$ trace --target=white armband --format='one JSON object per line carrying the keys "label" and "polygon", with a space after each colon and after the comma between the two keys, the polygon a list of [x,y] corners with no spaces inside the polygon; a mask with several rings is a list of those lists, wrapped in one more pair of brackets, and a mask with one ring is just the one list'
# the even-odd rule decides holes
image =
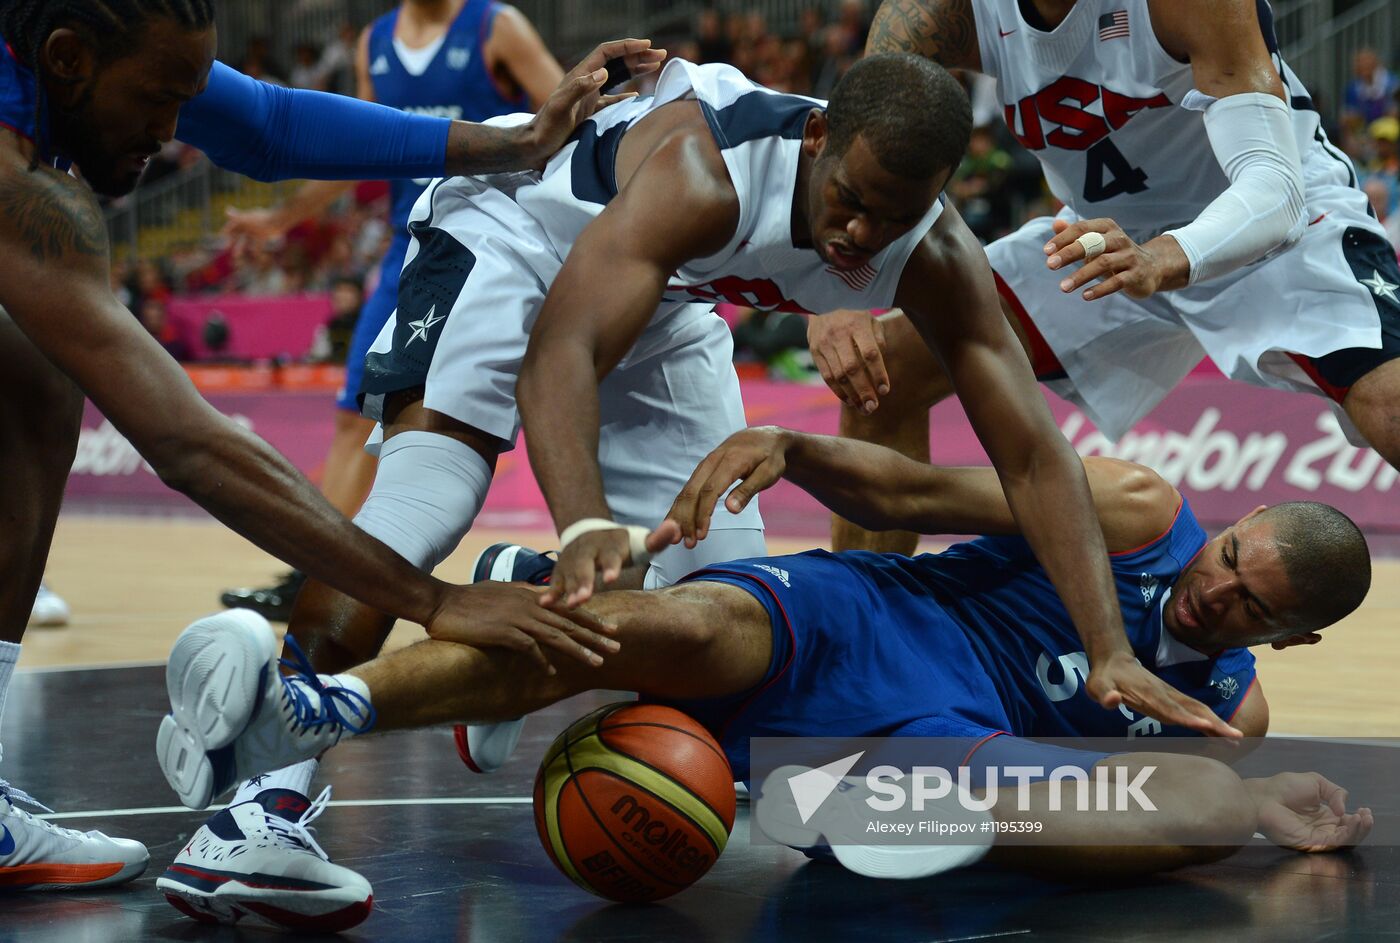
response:
{"label": "white armband", "polygon": [[598,518],[585,518],[567,526],[560,535],[560,553],[576,539],[587,533],[602,530],[621,529],[627,532],[629,543],[630,563],[634,566],[644,566],[649,563],[651,555],[646,547],[646,539],[649,534],[648,528],[634,525],[625,526],[610,520]]}
{"label": "white armband", "polygon": [[1164,234],[1175,238],[1190,263],[1189,285],[1220,276],[1294,244],[1306,229],[1306,206],[1299,150],[1294,137],[1289,106],[1275,95],[1254,92],[1213,100],[1192,91],[1182,105],[1190,108],[1194,102],[1210,102],[1204,111],[1204,124],[1214,153],[1231,185],[1206,207],[1192,223]]}

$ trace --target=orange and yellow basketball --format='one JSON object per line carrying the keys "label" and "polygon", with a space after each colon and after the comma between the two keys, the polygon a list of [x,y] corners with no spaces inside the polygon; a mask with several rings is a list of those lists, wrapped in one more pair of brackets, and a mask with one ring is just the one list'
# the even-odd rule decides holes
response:
{"label": "orange and yellow basketball", "polygon": [[542,842],[552,861],[565,875],[590,892],[615,901],[640,902],[663,899],[693,884],[709,870],[727,843],[735,815],[735,795],[730,765],[713,737],[695,721],[679,711],[663,706],[623,702],[596,710],[571,725],[551,745],[537,774],[534,791],[535,822]]}

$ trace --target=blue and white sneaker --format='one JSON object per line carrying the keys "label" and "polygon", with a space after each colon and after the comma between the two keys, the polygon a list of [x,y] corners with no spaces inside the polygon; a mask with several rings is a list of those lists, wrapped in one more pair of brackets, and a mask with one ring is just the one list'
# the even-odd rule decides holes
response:
{"label": "blue and white sneaker", "polygon": [[[455,725],[454,738],[459,756],[469,769],[477,773],[491,773],[502,767],[515,750],[523,730],[525,718],[489,724]],[[513,544],[499,543],[489,547],[478,556],[473,571],[473,582],[491,581],[524,582],[538,586],[548,585],[556,562],[551,555]]]}
{"label": "blue and white sneaker", "polygon": [[247,917],[296,932],[340,932],[362,923],[372,910],[372,886],[359,874],[330,862],[308,827],[327,807],[330,795],[329,786],[313,803],[297,791],[267,788],[253,799],[229,807],[212,816],[193,836],[155,885],[176,909],[202,923],[236,924]]}
{"label": "blue and white sneaker", "polygon": [[187,807],[200,810],[240,781],[320,755],[347,734],[366,733],[375,723],[365,684],[350,676],[318,676],[292,639],[287,639],[294,658],[281,662],[295,673],[285,676],[278,671],[277,638],[265,618],[249,610],[234,609],[201,619],[187,628],[178,638],[167,666],[167,686],[172,712],[162,722],[157,737],[157,757],[167,780]]}

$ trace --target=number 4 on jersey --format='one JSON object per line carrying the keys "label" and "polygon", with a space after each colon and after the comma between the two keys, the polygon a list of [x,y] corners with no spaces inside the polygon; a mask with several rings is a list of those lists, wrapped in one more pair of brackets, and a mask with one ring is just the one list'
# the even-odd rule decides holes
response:
{"label": "number 4 on jersey", "polygon": [[1086,151],[1084,198],[1093,203],[1120,195],[1140,193],[1147,189],[1147,175],[1142,169],[1132,166],[1110,139],[1105,138],[1095,144]]}

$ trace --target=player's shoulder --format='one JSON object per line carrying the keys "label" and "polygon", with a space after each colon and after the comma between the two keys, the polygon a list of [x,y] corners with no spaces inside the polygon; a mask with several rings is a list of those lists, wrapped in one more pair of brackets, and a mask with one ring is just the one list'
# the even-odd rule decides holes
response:
{"label": "player's shoulder", "polygon": [[94,194],[86,185],[67,174],[42,164],[31,169],[28,157],[17,148],[0,146],[0,257],[8,250],[22,250],[21,258],[42,267],[62,266],[69,272],[95,264],[106,265],[109,248],[105,220]]}
{"label": "player's shoulder", "polygon": [[1103,530],[1107,549],[1112,553],[1123,553],[1143,547],[1163,537],[1172,529],[1183,506],[1181,493],[1156,472],[1145,466],[1119,459],[1095,456],[1084,459],[1085,469]]}

